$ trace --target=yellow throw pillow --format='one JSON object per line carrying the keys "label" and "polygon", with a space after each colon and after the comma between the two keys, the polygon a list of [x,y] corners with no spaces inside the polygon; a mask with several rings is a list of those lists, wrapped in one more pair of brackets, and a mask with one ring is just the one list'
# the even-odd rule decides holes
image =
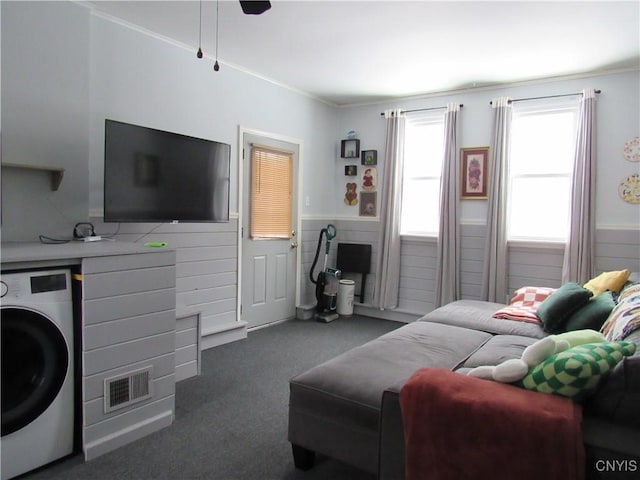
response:
{"label": "yellow throw pillow", "polygon": [[623,269],[625,270],[604,272],[584,284],[583,287],[592,291],[594,297],[607,290],[611,291],[617,294],[624,285],[627,280],[628,280],[630,273],[628,269]]}

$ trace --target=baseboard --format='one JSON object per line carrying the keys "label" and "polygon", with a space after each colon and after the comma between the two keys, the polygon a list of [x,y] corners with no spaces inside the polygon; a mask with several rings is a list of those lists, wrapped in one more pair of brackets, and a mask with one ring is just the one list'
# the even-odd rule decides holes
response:
{"label": "baseboard", "polygon": [[167,410],[155,416],[127,427],[95,441],[87,444],[83,447],[85,461],[89,461],[107,453],[153,433],[171,425],[174,418],[174,410]]}
{"label": "baseboard", "polygon": [[247,338],[247,322],[241,321],[227,325],[223,328],[218,329],[211,331],[202,331],[201,342],[201,349],[204,350],[218,346]]}
{"label": "baseboard", "polygon": [[423,316],[422,314],[393,310],[381,310],[372,306],[369,306],[355,303],[354,306],[354,312],[357,314],[370,317],[407,323],[412,322]]}

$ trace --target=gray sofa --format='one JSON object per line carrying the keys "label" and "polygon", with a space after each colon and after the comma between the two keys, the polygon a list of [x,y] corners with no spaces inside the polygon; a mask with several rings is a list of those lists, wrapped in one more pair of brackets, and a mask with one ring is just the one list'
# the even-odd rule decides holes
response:
{"label": "gray sofa", "polygon": [[[492,318],[493,313],[505,305],[494,303],[469,300],[460,300],[435,310],[419,320],[406,325],[290,379],[289,436],[296,467],[304,470],[313,467],[315,452],[336,459],[376,475],[382,480],[404,478],[404,434],[399,403],[399,391],[408,378],[418,369],[426,367],[446,368],[463,373],[474,367],[482,365],[496,365],[508,359],[519,358],[526,347],[547,334],[537,324]],[[621,362],[608,377],[605,385],[586,404],[583,425],[583,435],[587,457],[588,478],[610,478],[596,466],[597,460],[623,459],[637,466],[634,476],[640,471],[640,357],[639,352]],[[640,329],[627,338],[640,346]]]}

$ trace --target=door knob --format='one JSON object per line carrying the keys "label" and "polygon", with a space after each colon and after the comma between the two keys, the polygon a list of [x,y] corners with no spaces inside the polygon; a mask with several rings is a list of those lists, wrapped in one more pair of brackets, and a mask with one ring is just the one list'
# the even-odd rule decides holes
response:
{"label": "door knob", "polygon": [[292,242],[291,244],[291,248],[293,249],[298,247],[298,242]]}

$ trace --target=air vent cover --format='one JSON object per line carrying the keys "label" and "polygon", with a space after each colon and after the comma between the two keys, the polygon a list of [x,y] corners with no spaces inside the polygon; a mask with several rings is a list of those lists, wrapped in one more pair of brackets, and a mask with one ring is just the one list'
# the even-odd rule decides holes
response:
{"label": "air vent cover", "polygon": [[105,393],[104,398],[104,406],[105,414],[145,400],[153,396],[152,386],[153,371],[153,367],[149,366],[141,369],[117,376],[104,379],[104,389]]}

